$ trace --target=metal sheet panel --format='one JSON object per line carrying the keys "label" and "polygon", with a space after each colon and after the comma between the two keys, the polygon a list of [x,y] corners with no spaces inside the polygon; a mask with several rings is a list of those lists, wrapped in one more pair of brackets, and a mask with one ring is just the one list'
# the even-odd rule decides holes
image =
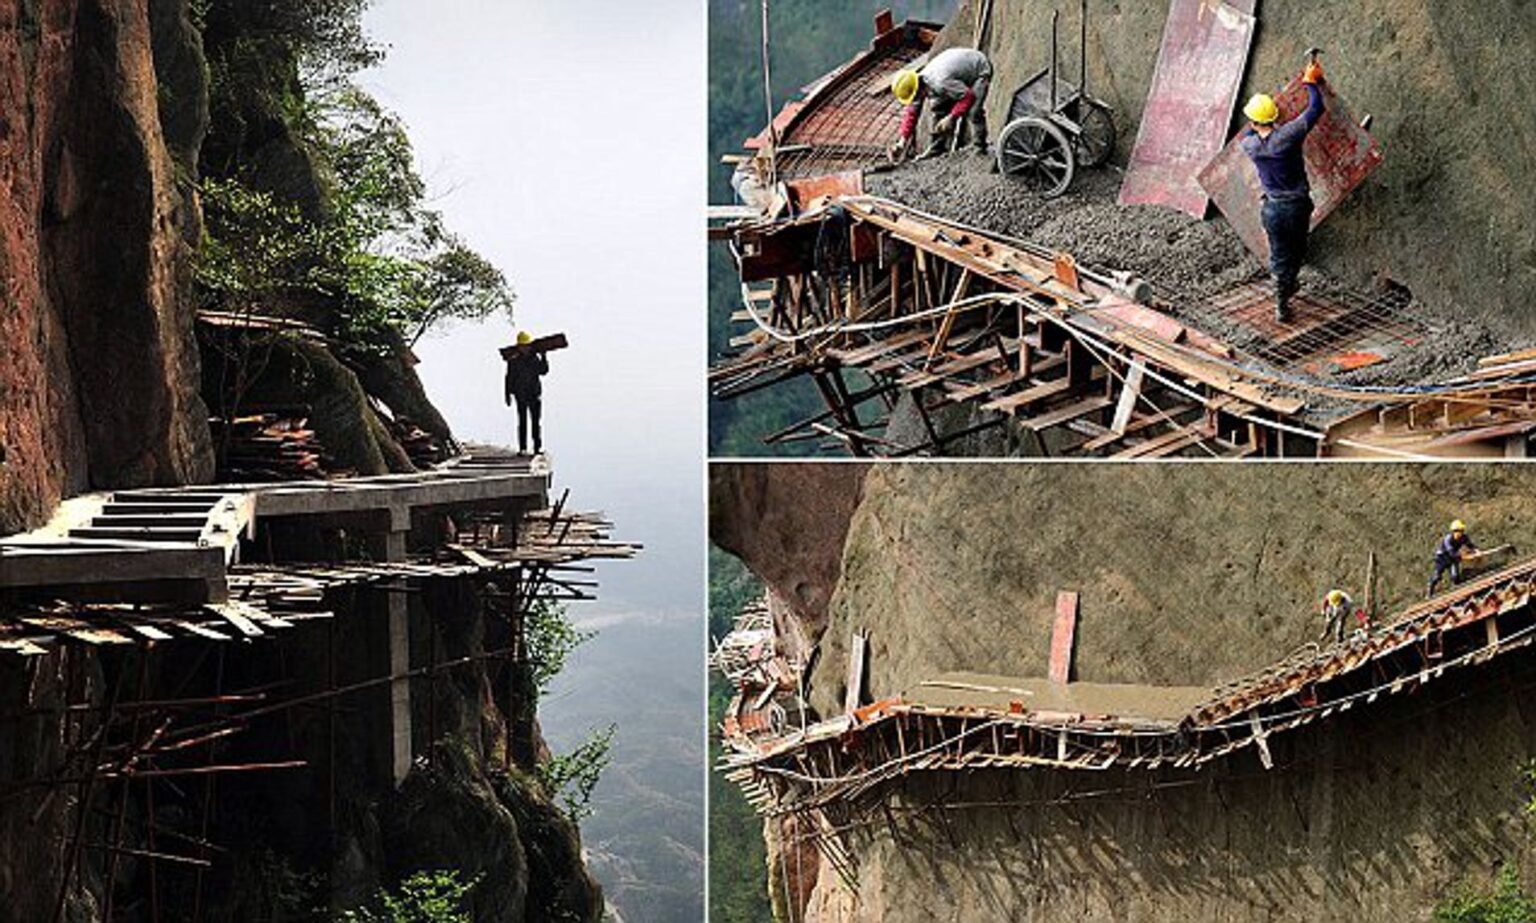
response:
{"label": "metal sheet panel", "polygon": [[1147,103],[1119,196],[1120,204],[1161,204],[1204,218],[1208,198],[1196,175],[1222,147],[1239,92],[1255,28],[1254,0],[1172,0]]}
{"label": "metal sheet panel", "polygon": [[[1325,113],[1309,135],[1303,152],[1315,207],[1310,221],[1314,229],[1384,160],[1377,142],[1362,128],[1343,100],[1324,84]],[[1246,246],[1262,260],[1268,261],[1269,249],[1260,218],[1261,190],[1256,170],[1235,137],[1199,174],[1200,181]],[[1303,85],[1297,77],[1275,97],[1284,121],[1293,118],[1305,109],[1308,98]]]}

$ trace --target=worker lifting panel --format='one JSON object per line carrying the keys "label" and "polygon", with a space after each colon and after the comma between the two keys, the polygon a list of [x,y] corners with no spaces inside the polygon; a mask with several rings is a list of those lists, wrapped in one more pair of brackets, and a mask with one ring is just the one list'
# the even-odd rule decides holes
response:
{"label": "worker lifting panel", "polygon": [[[1327,83],[1320,84],[1326,110],[1309,134],[1304,146],[1305,163],[1314,206],[1310,226],[1315,229],[1384,159],[1378,144],[1351,113],[1348,106]],[[1199,173],[1199,183],[1210,195],[1247,248],[1264,262],[1269,258],[1268,241],[1261,222],[1262,193],[1256,169],[1237,143],[1241,132]],[[1298,75],[1275,97],[1283,123],[1305,111],[1309,97]]]}

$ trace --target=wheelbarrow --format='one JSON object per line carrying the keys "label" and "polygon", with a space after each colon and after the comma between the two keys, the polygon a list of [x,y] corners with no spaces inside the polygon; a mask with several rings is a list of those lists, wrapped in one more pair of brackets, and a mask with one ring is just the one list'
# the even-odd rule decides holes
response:
{"label": "wheelbarrow", "polygon": [[1104,164],[1113,152],[1116,136],[1111,107],[1086,92],[1087,69],[1086,56],[1087,24],[1086,0],[1080,3],[1080,72],[1077,86],[1058,78],[1058,10],[1051,14],[1050,64],[1018,89],[1011,100],[1008,121],[997,138],[997,168],[1000,173],[1025,184],[1032,191],[1046,198],[1058,197],[1070,187],[1078,166],[1095,167]]}

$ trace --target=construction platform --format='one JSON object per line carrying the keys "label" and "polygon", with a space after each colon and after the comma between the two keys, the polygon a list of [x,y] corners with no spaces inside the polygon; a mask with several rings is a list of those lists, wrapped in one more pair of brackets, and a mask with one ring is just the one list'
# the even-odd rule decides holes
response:
{"label": "construction platform", "polygon": [[890,145],[898,138],[903,107],[889,91],[891,74],[924,59],[944,26],[916,20],[897,24],[888,10],[875,19],[876,34],[867,49],[805,89],[801,98],[784,105],[770,125],[743,145],[751,152],[773,149],[776,179],[787,180],[817,178],[871,167],[885,162]]}
{"label": "construction platform", "polygon": [[[1178,318],[1178,308],[1136,278],[1080,266],[1070,255],[934,217],[893,201],[858,195],[825,196],[795,217],[738,222],[729,231],[742,283],[743,306],[732,318],[745,328],[708,376],[715,396],[729,399],[804,376],[814,381],[828,409],[764,439],[769,444],[809,441],[839,447],[856,456],[938,454],[967,436],[1011,422],[1033,440],[1033,454],[1142,460],[1176,456],[1211,458],[1351,456],[1387,458],[1524,457],[1536,426],[1536,350],[1486,358],[1474,374],[1409,388],[1354,387],[1329,376],[1388,360],[1395,350],[1416,346],[1420,333],[1398,313],[1393,291],[1369,298],[1340,294],[1303,297],[1290,323],[1276,324],[1252,286],[1241,286],[1207,306],[1252,335],[1239,347]],[[908,396],[921,435],[894,439],[888,429],[901,396]],[[942,429],[933,417],[956,405],[970,408],[973,422],[959,429]]]}
{"label": "construction platform", "polygon": [[[122,491],[69,499],[44,529],[0,540],[0,673],[20,694],[0,712],[0,725],[19,751],[0,778],[0,806],[30,797],[44,807],[69,790],[73,836],[44,846],[56,860],[60,914],[81,879],[85,853],[101,853],[106,869],[130,855],[164,880],[175,877],[200,899],[225,853],[211,838],[220,793],[255,774],[307,771],[316,832],[338,830],[338,790],[366,766],[369,784],[382,794],[433,757],[446,729],[438,715],[445,684],[478,681],[476,708],[501,720],[484,747],[505,765],[532,772],[539,752],[534,703],[538,657],[527,626],[539,606],[594,598],[593,561],[632,558],[640,546],[611,539],[603,516],[569,509],[567,492],[551,502],[549,459],[472,446],[463,455],[419,473],[375,477]],[[99,838],[84,819],[97,813],[118,818]],[[130,800],[152,806],[130,822]]]}
{"label": "construction platform", "polygon": [[1272,736],[1356,708],[1368,708],[1381,698],[1411,692],[1453,671],[1467,670],[1528,647],[1536,636],[1536,558],[1530,558],[1405,609],[1373,631],[1327,647],[1310,646],[1264,670],[1216,688],[1089,684],[959,673],[924,682],[900,696],[864,705],[851,699],[842,715],[769,734],[728,731],[722,769],[744,789],[759,813],[770,816],[845,808],[911,772],[999,768],[1097,771],[1112,768],[1193,769],[1249,748],[1266,769],[1274,766],[1268,743]]}
{"label": "construction platform", "polygon": [[[113,644],[251,638],[324,616],[324,593],[343,586],[392,586],[415,580],[538,570],[542,595],[562,601],[590,598],[583,581],[559,573],[585,559],[631,557],[639,546],[608,540],[608,525],[600,515],[566,509],[564,496],[551,508],[548,495],[551,473],[548,459],[478,449],[426,472],[351,479],[116,491],[66,500],[50,523],[37,531],[0,539],[0,653],[36,656],[61,643]],[[242,542],[249,546],[263,525],[299,520],[316,527],[339,526],[384,538],[374,560],[242,563]],[[469,517],[475,527],[427,553],[407,553],[404,538],[427,515],[451,512]]]}

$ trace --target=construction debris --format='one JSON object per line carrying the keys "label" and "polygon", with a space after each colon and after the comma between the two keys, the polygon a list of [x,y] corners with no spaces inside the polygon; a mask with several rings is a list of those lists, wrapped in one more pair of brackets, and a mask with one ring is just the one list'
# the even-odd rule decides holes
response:
{"label": "construction debris", "polygon": [[280,416],[274,413],[260,413],[238,417],[228,422],[216,417],[210,420],[215,445],[219,447],[219,478],[233,481],[276,481],[323,478],[331,473],[324,461],[323,451],[313,430],[309,429],[306,418]]}

